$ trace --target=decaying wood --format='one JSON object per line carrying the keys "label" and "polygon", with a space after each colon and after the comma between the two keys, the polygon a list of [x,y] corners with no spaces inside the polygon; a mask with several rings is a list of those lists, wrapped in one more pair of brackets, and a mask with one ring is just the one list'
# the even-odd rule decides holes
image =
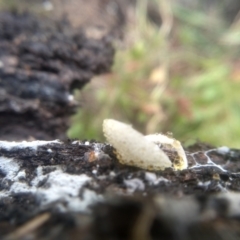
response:
{"label": "decaying wood", "polygon": [[82,32],[78,29],[74,29],[65,21],[54,22],[46,19],[42,19],[27,13],[22,14],[5,12],[1,12],[0,15],[0,121],[0,139],[4,140],[43,139],[53,139],[57,138],[64,139],[69,123],[69,118],[76,110],[76,103],[73,98],[72,93],[73,89],[80,89],[95,75],[109,71],[112,64],[114,51],[108,36],[98,40],[86,38]]}
{"label": "decaying wood", "polygon": [[[111,146],[99,142],[77,141],[61,142],[57,141],[47,142],[36,141],[31,143],[24,142],[20,143],[0,142],[0,238],[5,239],[126,239],[196,239],[201,235],[206,239],[220,238],[227,239],[229,235],[222,235],[222,231],[226,231],[237,240],[240,233],[239,229],[240,179],[239,151],[225,147],[216,149],[200,144],[188,149],[187,156],[190,167],[182,171],[175,171],[171,168],[160,171],[147,172],[140,169],[120,164],[117,159]],[[210,158],[212,162],[210,165],[204,158]]]}

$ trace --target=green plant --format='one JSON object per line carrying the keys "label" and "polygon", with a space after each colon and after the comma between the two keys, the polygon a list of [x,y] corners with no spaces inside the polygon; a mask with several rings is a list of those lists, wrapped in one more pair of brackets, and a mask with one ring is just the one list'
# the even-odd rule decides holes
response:
{"label": "green plant", "polygon": [[100,77],[80,93],[79,99],[85,99],[83,106],[74,118],[73,124],[69,131],[69,137],[102,139],[102,121],[106,118],[112,118],[122,121],[131,123],[139,130],[144,133],[162,132],[171,131],[177,139],[184,141],[191,139],[197,139],[217,145],[225,145],[239,147],[238,139],[240,132],[238,125],[240,114],[240,101],[238,96],[240,88],[240,72],[237,68],[240,64],[237,59],[240,55],[237,46],[223,44],[221,38],[228,30],[223,21],[213,14],[206,17],[205,13],[197,11],[190,11],[175,5],[172,12],[168,1],[159,1],[163,18],[163,24],[160,28],[150,23],[146,17],[146,7],[143,2],[138,6],[135,25],[128,26],[126,33],[126,42],[134,37],[134,41],[126,45],[125,49],[118,50],[115,57],[115,62],[111,73]]}

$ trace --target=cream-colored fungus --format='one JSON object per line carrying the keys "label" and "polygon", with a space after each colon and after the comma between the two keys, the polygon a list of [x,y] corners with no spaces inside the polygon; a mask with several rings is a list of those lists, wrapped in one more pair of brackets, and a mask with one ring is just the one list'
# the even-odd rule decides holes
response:
{"label": "cream-colored fungus", "polygon": [[[163,170],[170,167],[174,166],[167,155],[156,145],[159,143],[156,143],[150,139],[145,137],[139,132],[134,129],[129,125],[123,123],[112,119],[105,119],[103,123],[103,131],[105,136],[110,144],[116,149],[118,158],[120,163],[128,165],[137,167],[148,170]],[[186,168],[186,164],[182,164],[181,166],[185,166]],[[177,167],[176,169],[182,169]]]}
{"label": "cream-colored fungus", "polygon": [[169,150],[171,152],[176,152],[176,155],[173,160],[173,165],[174,169],[178,170],[182,170],[187,168],[188,167],[188,163],[186,155],[184,150],[181,144],[178,140],[175,139],[162,134],[153,134],[145,136],[146,139],[158,145],[163,149]]}
{"label": "cream-colored fungus", "polygon": [[[111,119],[105,119],[103,123],[103,131],[105,136],[107,140],[116,150],[118,159],[119,159],[120,163],[128,165],[137,167],[148,170],[164,170],[164,169],[172,166],[177,170],[181,170],[187,168],[188,165],[186,156],[180,142],[176,140],[161,134],[151,135],[145,136],[131,127],[131,126],[115,120]],[[177,154],[176,158],[172,163],[168,156],[164,152],[158,145],[165,145],[173,149]]]}

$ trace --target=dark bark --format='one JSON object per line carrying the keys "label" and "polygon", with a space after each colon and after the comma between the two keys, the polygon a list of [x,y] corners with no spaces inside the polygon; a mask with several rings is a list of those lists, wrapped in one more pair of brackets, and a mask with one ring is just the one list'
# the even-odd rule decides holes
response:
{"label": "dark bark", "polygon": [[11,140],[16,140],[33,138],[38,139],[53,139],[57,138],[64,139],[66,131],[68,127],[69,117],[75,112],[77,104],[71,95],[74,89],[81,89],[94,75],[103,73],[109,71],[112,64],[114,52],[110,40],[106,37],[99,40],[90,39],[86,38],[80,30],[74,29],[65,21],[53,22],[46,19],[41,19],[27,13],[20,14],[14,13],[2,12],[0,15],[0,61],[1,65],[0,72],[0,139]]}

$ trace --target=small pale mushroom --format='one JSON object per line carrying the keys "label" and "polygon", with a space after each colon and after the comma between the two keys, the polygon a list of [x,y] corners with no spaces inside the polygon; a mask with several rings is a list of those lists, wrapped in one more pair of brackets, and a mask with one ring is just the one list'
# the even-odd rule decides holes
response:
{"label": "small pale mushroom", "polygon": [[[184,151],[181,146],[180,142],[173,140],[170,141],[167,136],[163,135],[164,136],[162,139],[158,137],[157,140],[153,137],[150,136],[146,137],[142,134],[134,129],[130,125],[111,119],[105,119],[103,123],[103,132],[108,142],[116,149],[118,160],[123,164],[137,167],[148,170],[162,170],[173,166],[177,170],[183,169],[187,167],[186,157],[182,157],[181,154],[185,155]],[[172,163],[168,156],[164,152],[163,150],[159,148],[158,144],[163,144],[167,141],[176,150],[180,157],[179,158],[181,163],[176,164]]]}
{"label": "small pale mushroom", "polygon": [[188,167],[188,163],[186,155],[184,150],[181,144],[178,140],[175,139],[162,134],[151,134],[144,137],[148,140],[158,145],[163,151],[167,151],[171,157],[172,163],[173,161],[173,166],[175,170],[182,170],[187,168]]}

